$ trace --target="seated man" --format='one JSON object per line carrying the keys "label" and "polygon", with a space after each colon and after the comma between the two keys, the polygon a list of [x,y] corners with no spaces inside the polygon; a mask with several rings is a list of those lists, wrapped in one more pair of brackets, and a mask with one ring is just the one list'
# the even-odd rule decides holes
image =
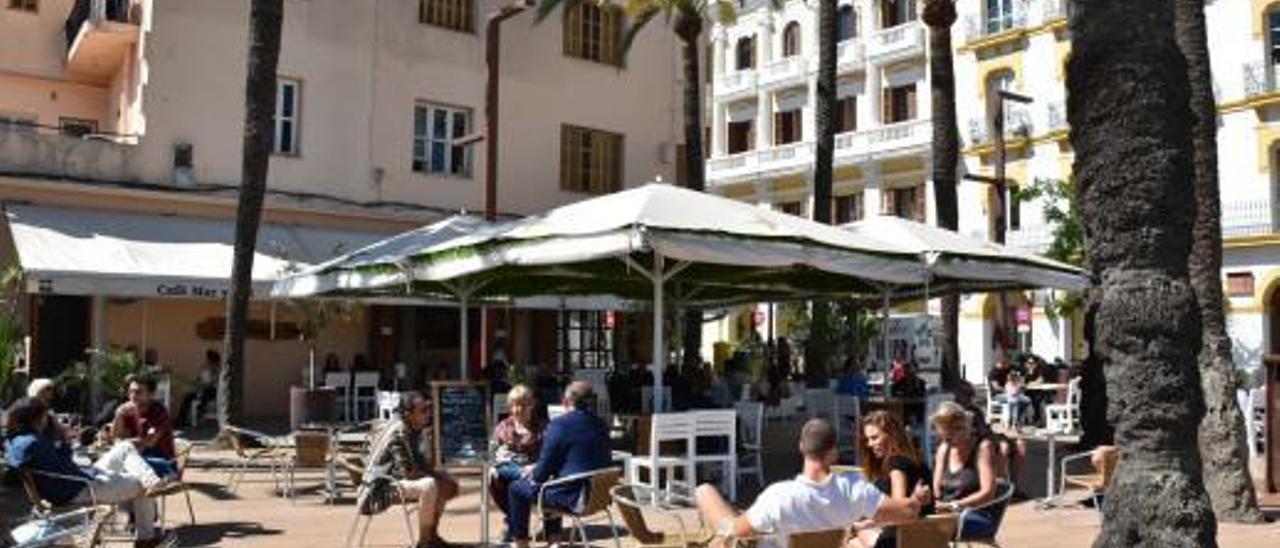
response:
{"label": "seated man", "polygon": [[[529,523],[531,510],[536,503],[543,483],[551,479],[607,468],[612,461],[607,424],[593,413],[595,398],[591,383],[584,381],[575,381],[566,388],[562,403],[569,411],[549,424],[544,432],[542,445],[537,464],[528,466],[525,476],[511,484],[508,495],[507,538],[518,548],[527,548],[529,541]],[[588,481],[583,481],[573,485],[566,485],[547,490],[543,500],[545,505],[565,509],[575,509],[587,496]],[[558,519],[544,519],[544,531],[549,541],[560,534],[561,525]]]}
{"label": "seated man", "polygon": [[111,430],[111,436],[115,441],[130,441],[158,474],[163,477],[172,477],[178,474],[174,461],[176,454],[173,429],[169,414],[164,405],[153,399],[158,385],[153,377],[146,376],[133,377],[128,384],[128,400],[117,408]]}
{"label": "seated man", "polygon": [[898,500],[882,496],[877,488],[856,472],[833,474],[830,467],[837,461],[836,436],[833,427],[823,419],[812,419],[803,426],[799,447],[804,460],[802,471],[795,479],[774,483],[764,490],[745,513],[738,514],[713,486],[700,484],[695,493],[696,505],[704,521],[716,530],[712,546],[724,546],[729,538],[744,538],[762,536],[762,546],[786,546],[786,534],[853,527],[859,528],[897,524],[916,519],[928,493],[923,484],[912,486],[913,492],[910,498]]}
{"label": "seated man", "polygon": [[447,547],[451,545],[438,536],[438,523],[448,501],[458,495],[458,482],[444,470],[434,470],[426,456],[423,433],[428,425],[429,403],[421,394],[413,393],[403,400],[402,407],[402,418],[393,419],[378,436],[370,452],[370,466],[391,464],[389,474],[400,480],[396,483],[406,499],[418,499],[419,536],[417,546],[440,548]]}
{"label": "seated man", "polygon": [[158,533],[155,526],[156,502],[145,497],[146,491],[162,485],[162,481],[129,444],[117,444],[92,468],[82,469],[73,462],[69,454],[57,449],[50,439],[40,434],[51,419],[42,400],[29,398],[17,402],[7,413],[8,462],[11,467],[30,471],[39,496],[55,505],[100,503],[119,504],[132,513],[137,547],[154,547],[171,539]]}

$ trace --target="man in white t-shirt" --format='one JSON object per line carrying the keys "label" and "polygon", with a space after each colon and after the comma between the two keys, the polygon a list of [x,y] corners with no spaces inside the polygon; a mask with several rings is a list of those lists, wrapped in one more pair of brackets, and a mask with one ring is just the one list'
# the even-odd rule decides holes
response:
{"label": "man in white t-shirt", "polygon": [[711,545],[720,546],[729,538],[763,537],[764,545],[783,546],[787,534],[852,527],[855,523],[870,520],[878,525],[894,524],[917,519],[921,504],[929,497],[925,487],[917,486],[912,497],[905,501],[898,501],[883,496],[874,485],[855,472],[832,474],[831,467],[837,458],[835,431],[827,421],[813,418],[804,425],[800,439],[799,448],[804,460],[802,472],[794,479],[774,483],[764,490],[746,512],[739,514],[712,485],[703,484],[695,492],[696,505],[706,523],[715,528],[716,538]]}

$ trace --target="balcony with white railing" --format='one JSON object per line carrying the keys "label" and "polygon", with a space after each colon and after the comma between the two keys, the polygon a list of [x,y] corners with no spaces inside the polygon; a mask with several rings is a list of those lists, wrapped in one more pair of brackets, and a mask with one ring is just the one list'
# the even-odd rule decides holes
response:
{"label": "balcony with white railing", "polygon": [[763,67],[758,76],[758,80],[761,87],[781,87],[792,85],[803,84],[806,80],[807,60],[802,56],[795,55],[776,60]]}
{"label": "balcony with white railing", "polygon": [[1262,60],[1243,64],[1242,71],[1244,94],[1248,98],[1265,95],[1278,91],[1277,80],[1277,66]]}
{"label": "balcony with white railing", "polygon": [[755,150],[709,159],[706,168],[708,181],[713,184],[728,182],[763,176],[770,176],[811,169],[814,160],[813,141],[803,141],[775,146],[760,150]]}
{"label": "balcony with white railing", "polygon": [[752,69],[744,69],[730,72],[714,80],[713,88],[714,94],[717,98],[729,99],[754,93],[756,86],[756,71]]}
{"label": "balcony with white railing", "polygon": [[1041,23],[1046,24],[1058,21],[1065,21],[1069,16],[1070,4],[1070,0],[1042,0],[1042,18]]}
{"label": "balcony with white railing", "polygon": [[835,140],[835,153],[837,165],[856,162],[875,157],[890,157],[927,151],[931,143],[931,119],[921,119],[890,124],[865,130],[838,134]]}
{"label": "balcony with white railing", "polygon": [[[1022,105],[1008,105],[1005,116],[1004,136],[1006,140],[1028,138],[1034,133],[1034,125],[1027,107]],[[993,128],[989,126],[992,122],[984,118],[969,118],[968,125],[969,144],[977,146],[987,144],[992,140]]]}
{"label": "balcony with white railing", "polygon": [[1227,238],[1273,234],[1280,231],[1280,213],[1267,199],[1256,199],[1252,200],[1224,200],[1221,205],[1221,219],[1223,236]]}
{"label": "balcony with white railing", "polygon": [[865,48],[862,42],[855,38],[838,43],[837,49],[837,73],[844,73],[865,69]]}
{"label": "balcony with white railing", "polygon": [[1022,9],[1016,9],[1012,12],[996,17],[989,17],[975,14],[967,16],[965,20],[965,44],[973,44],[990,38],[1007,34],[1012,35],[1014,30],[1027,28],[1027,15]]}
{"label": "balcony with white railing", "polygon": [[874,32],[868,38],[867,57],[870,61],[882,64],[922,56],[925,52],[923,25],[918,21],[911,22]]}
{"label": "balcony with white railing", "polygon": [[1047,131],[1059,131],[1069,129],[1067,118],[1065,101],[1061,100],[1056,100],[1048,103],[1046,107],[1047,115]]}

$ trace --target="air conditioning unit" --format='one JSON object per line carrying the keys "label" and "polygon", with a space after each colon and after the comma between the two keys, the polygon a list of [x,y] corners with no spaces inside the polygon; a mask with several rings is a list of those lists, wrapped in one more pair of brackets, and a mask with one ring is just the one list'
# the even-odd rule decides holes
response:
{"label": "air conditioning unit", "polygon": [[194,171],[194,145],[190,143],[174,143],[172,156],[173,160],[173,185],[183,187],[191,187],[195,185],[196,181]]}

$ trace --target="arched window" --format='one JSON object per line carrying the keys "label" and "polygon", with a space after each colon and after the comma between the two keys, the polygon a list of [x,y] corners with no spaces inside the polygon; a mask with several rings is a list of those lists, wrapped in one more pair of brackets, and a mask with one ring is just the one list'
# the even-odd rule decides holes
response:
{"label": "arched window", "polygon": [[857,15],[852,5],[847,4],[839,7],[837,14],[837,21],[838,41],[841,42],[855,38],[857,35]]}
{"label": "arched window", "polygon": [[736,61],[735,66],[737,70],[744,70],[754,68],[754,39],[751,37],[744,37],[739,39],[736,45]]}
{"label": "arched window", "polygon": [[783,57],[789,57],[799,55],[800,51],[800,27],[798,22],[792,21],[785,26],[783,32]]}
{"label": "arched window", "polygon": [[1268,43],[1270,62],[1273,65],[1280,65],[1280,8],[1270,10],[1267,15],[1268,35]]}

